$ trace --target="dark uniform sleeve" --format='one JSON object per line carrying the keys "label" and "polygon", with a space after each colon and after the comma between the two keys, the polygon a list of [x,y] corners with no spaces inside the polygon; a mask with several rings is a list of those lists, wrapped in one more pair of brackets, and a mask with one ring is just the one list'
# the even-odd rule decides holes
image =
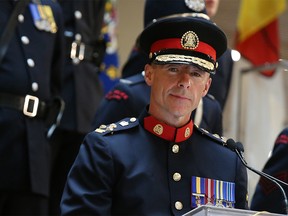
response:
{"label": "dark uniform sleeve", "polygon": [[87,135],[80,149],[79,153],[71,170],[68,176],[68,180],[65,187],[61,203],[61,215],[111,215],[112,195],[112,183],[114,178],[112,157],[106,144],[98,139],[96,133],[93,132]]}
{"label": "dark uniform sleeve", "polygon": [[[285,208],[284,197],[279,188],[272,182],[262,177],[261,177],[256,187],[256,189],[252,199],[251,206],[251,210],[274,212],[272,213],[286,214]],[[285,128],[279,135],[276,140],[271,157],[269,159],[265,165],[263,171],[264,172],[277,178],[287,183],[288,183],[288,128]],[[288,193],[288,187],[283,187],[287,195]]]}

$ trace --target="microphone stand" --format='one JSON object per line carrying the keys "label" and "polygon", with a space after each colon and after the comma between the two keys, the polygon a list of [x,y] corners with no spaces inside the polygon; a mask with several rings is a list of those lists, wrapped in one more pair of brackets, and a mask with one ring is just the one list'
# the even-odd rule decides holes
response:
{"label": "microphone stand", "polygon": [[[288,186],[288,184],[272,176],[265,173],[266,172],[261,172],[249,166],[245,160],[241,150],[238,150],[242,148],[241,147],[237,147],[237,145],[234,149],[237,155],[240,159],[244,166],[253,172],[271,181],[276,184],[281,191],[281,194],[282,192],[284,199],[284,203],[285,207],[284,209],[287,216],[288,214],[288,203],[286,194],[283,188],[279,183],[284,184],[282,185]],[[241,145],[242,147],[242,144]]]}

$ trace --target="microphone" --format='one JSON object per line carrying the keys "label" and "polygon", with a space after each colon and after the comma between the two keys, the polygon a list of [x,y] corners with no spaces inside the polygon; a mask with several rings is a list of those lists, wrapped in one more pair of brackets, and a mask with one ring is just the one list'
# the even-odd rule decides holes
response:
{"label": "microphone", "polygon": [[243,157],[244,148],[241,142],[236,142],[232,139],[231,138],[226,141],[226,143],[227,147],[231,150],[235,152],[240,159],[243,165],[250,170],[255,173],[271,181],[278,186],[284,198],[284,203],[285,207],[284,210],[287,216],[288,214],[288,203],[286,194],[283,188],[280,184],[284,185],[288,187],[288,184],[264,172],[259,171],[249,166],[245,160],[244,155]]}

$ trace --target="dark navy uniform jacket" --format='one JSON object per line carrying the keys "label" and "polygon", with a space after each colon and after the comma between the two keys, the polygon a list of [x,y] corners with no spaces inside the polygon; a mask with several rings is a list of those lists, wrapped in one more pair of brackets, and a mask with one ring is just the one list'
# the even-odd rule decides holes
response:
{"label": "dark navy uniform jacket", "polygon": [[[51,6],[58,29],[57,33],[53,33],[42,30],[38,30],[34,25],[31,13],[28,6],[24,12],[18,16],[17,26],[9,45],[8,49],[0,66],[0,92],[23,96],[29,94],[37,97],[42,101],[49,101],[53,96],[58,94],[60,90],[60,80],[63,56],[62,57],[63,43],[62,37],[63,33],[63,26],[61,12],[61,8],[54,1],[46,0],[41,0],[42,4]],[[46,130],[43,119],[26,117],[20,110],[7,108],[0,105],[0,156],[1,160],[0,167],[0,191],[29,191],[45,195],[48,195],[49,171],[49,145],[46,138]],[[0,0],[0,34],[1,36],[13,9],[16,1],[4,0]]]}
{"label": "dark navy uniform jacket", "polygon": [[[261,177],[256,187],[256,189],[252,199],[251,206],[251,210],[274,212],[272,213],[286,214],[284,200],[284,198],[279,188],[272,182]],[[264,167],[263,172],[273,176],[287,183],[288,183],[288,156],[287,158],[288,152],[288,128],[285,128],[278,136],[275,143],[271,157],[269,158]],[[283,186],[283,190],[284,189],[287,197],[288,192],[288,188],[285,186]]]}
{"label": "dark navy uniform jacket", "polygon": [[[191,210],[191,177],[196,176],[234,182],[236,186],[236,208],[246,208],[247,178],[246,168],[242,165],[235,153],[223,146],[219,140],[197,128],[192,126],[193,132],[190,138],[180,142],[168,141],[147,131],[144,127],[144,118],[148,116],[146,110],[139,116],[139,121],[133,118],[128,118],[115,124],[111,124],[106,130],[103,126],[87,135],[69,174],[62,198],[61,207],[62,215],[181,215]],[[180,179],[172,178],[175,172],[180,174]]]}
{"label": "dark navy uniform jacket", "polygon": [[[87,132],[92,130],[92,120],[96,110],[103,96],[103,91],[99,77],[99,68],[102,57],[99,53],[106,51],[103,47],[105,44],[100,41],[100,32],[102,27],[104,14],[105,4],[105,0],[60,0],[59,2],[63,10],[65,26],[65,39],[66,47],[65,70],[62,78],[63,88],[61,94],[66,104],[66,108],[64,112],[60,127],[66,130],[75,131],[86,134]],[[70,57],[72,43],[77,41],[77,37],[80,37],[79,44],[82,43],[85,47],[85,52],[84,59],[77,64],[73,64],[73,61]],[[99,57],[92,58],[93,53],[97,53]],[[79,51],[80,46],[78,46],[76,51]]]}
{"label": "dark navy uniform jacket", "polygon": [[[119,121],[121,119],[127,117],[137,117],[141,112],[145,106],[149,103],[150,97],[150,88],[145,82],[142,72],[132,76],[125,79],[121,79],[119,83],[115,85],[113,89],[107,94],[100,104],[98,109],[94,118],[93,124],[94,128],[98,127],[102,124],[107,124]],[[222,135],[223,130],[222,125],[222,111],[219,104],[212,96],[208,95],[203,98],[203,106],[197,108],[197,115],[194,111],[191,116],[200,115],[201,117],[200,126],[205,129],[212,133]]]}

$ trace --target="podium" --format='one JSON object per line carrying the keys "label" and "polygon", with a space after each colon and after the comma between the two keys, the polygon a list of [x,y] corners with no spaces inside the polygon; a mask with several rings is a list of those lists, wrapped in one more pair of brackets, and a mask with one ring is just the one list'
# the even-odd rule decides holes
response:
{"label": "podium", "polygon": [[226,208],[211,206],[204,205],[190,211],[183,215],[184,216],[257,216],[279,216],[283,214],[279,214],[267,212],[259,212],[255,211],[238,209],[232,208]]}

